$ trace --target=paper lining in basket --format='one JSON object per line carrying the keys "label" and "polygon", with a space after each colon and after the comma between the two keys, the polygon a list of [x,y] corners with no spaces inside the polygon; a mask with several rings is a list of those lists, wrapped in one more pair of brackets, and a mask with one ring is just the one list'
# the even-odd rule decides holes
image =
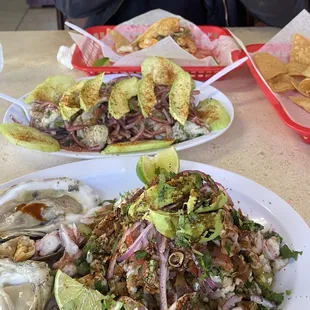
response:
{"label": "paper lining in basket", "polygon": [[[103,38],[105,57],[111,58],[109,60],[115,61],[114,66],[139,66],[147,56],[160,56],[168,58],[183,66],[226,66],[233,62],[231,55],[232,51],[239,50],[232,37],[228,36],[221,36],[215,40],[211,41],[208,35],[204,33],[201,29],[189,21],[163,10],[157,9],[138,16],[115,27],[115,30],[117,30],[131,41],[146,30],[151,25],[159,19],[167,17],[179,17],[181,20],[181,24],[190,29],[195,40],[197,47],[202,48],[209,49],[216,58],[216,62],[211,56],[202,59],[198,59],[183,49],[170,37],[164,38],[154,45],[148,48],[120,57],[115,55],[115,53],[110,47],[112,43],[111,39],[108,35]],[[101,48],[98,44],[80,35],[75,34],[71,34],[72,38],[82,51],[84,60],[87,65],[91,65],[96,58],[102,57]]]}

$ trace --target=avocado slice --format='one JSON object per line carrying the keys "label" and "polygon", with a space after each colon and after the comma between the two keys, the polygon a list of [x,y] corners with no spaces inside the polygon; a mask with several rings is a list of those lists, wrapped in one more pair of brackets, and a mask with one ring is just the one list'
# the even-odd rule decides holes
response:
{"label": "avocado slice", "polygon": [[225,109],[218,100],[210,98],[209,98],[200,102],[197,107],[198,115],[200,119],[204,121],[206,125],[210,126],[211,131],[215,131],[220,130],[227,127],[230,123],[230,119],[229,115]]}
{"label": "avocado slice", "polygon": [[143,77],[151,73],[155,85],[162,85],[171,86],[173,83],[176,77],[179,72],[183,72],[182,68],[173,62],[165,58],[156,56],[147,57],[143,62],[141,66],[141,71]]}
{"label": "avocado slice", "polygon": [[122,142],[108,145],[102,152],[102,154],[112,154],[123,153],[134,152],[150,150],[155,149],[164,148],[169,146],[174,143],[174,140],[146,140],[144,141],[126,142]]}
{"label": "avocado slice", "polygon": [[41,151],[46,152],[56,152],[60,150],[60,146],[57,140],[46,134],[32,127],[27,126],[15,123],[10,123],[6,124],[0,124],[0,133],[9,141],[14,144],[28,149]]}
{"label": "avocado slice", "polygon": [[153,185],[143,192],[137,200],[129,207],[128,214],[130,217],[134,217],[138,215],[143,215],[149,211],[150,204],[154,210],[163,208],[164,206],[169,205],[179,200],[183,197],[187,195],[195,188],[200,184],[201,178],[199,175],[190,175],[188,176],[182,176],[165,182],[163,188],[158,184]]}
{"label": "avocado slice", "polygon": [[155,226],[157,231],[167,238],[174,239],[175,235],[176,228],[178,223],[178,218],[179,214],[177,213],[171,213],[160,210],[154,210],[150,209],[149,212],[145,218],[146,220],[150,222]]}
{"label": "avocado slice", "polygon": [[124,115],[130,111],[128,102],[131,97],[137,96],[138,90],[138,85],[139,79],[136,77],[132,77],[127,79],[122,80],[112,87],[112,91],[109,98],[108,105],[108,110],[112,117],[116,119],[120,119]]}
{"label": "avocado slice", "polygon": [[148,117],[151,113],[153,109],[157,102],[157,101],[154,88],[155,88],[155,84],[153,80],[152,76],[150,73],[141,78],[143,79],[141,79],[138,83],[138,99],[141,110],[144,117]]}
{"label": "avocado slice", "polygon": [[184,71],[179,73],[178,73],[174,81],[169,94],[169,110],[172,117],[182,125],[184,125],[188,117],[190,101],[191,92],[192,88],[192,79],[190,74]]}
{"label": "avocado slice", "polygon": [[84,85],[87,81],[88,80],[82,80],[74,85],[70,88],[66,90],[60,100],[59,105],[59,109],[63,120],[68,120],[72,117],[71,116],[78,112],[81,108],[80,103],[80,93]]}
{"label": "avocado slice", "polygon": [[32,102],[37,101],[49,102],[58,103],[59,97],[69,88],[76,83],[75,79],[73,77],[65,75],[55,75],[49,77],[42,83],[37,86],[26,98],[24,102],[28,104]]}
{"label": "avocado slice", "polygon": [[80,105],[83,110],[86,111],[95,106],[96,106],[100,99],[99,91],[103,83],[103,79],[104,73],[100,74],[94,78],[86,81],[81,90],[80,95]]}

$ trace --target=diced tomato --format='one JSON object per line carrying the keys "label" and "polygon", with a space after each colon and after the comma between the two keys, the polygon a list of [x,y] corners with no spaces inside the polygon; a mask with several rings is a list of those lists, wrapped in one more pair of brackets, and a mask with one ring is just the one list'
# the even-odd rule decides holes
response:
{"label": "diced tomato", "polygon": [[133,238],[131,234],[129,234],[126,238],[125,242],[127,247],[127,248],[131,246],[134,242]]}

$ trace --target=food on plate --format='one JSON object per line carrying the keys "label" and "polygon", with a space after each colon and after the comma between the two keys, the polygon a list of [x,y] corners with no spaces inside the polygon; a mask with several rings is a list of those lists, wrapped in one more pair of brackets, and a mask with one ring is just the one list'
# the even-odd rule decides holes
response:
{"label": "food on plate", "polygon": [[60,146],[58,141],[46,133],[42,132],[35,128],[20,124],[16,123],[10,123],[8,124],[0,124],[0,133],[5,137],[12,143],[16,145],[24,147],[29,149],[41,151],[46,152],[56,152],[60,150]]}
{"label": "food on plate", "polygon": [[[108,82],[103,82],[104,74],[100,74],[93,78],[65,86],[64,82],[60,87],[61,91],[54,85],[53,91],[49,88],[49,94],[53,97],[57,96],[58,100],[53,102],[49,100],[45,102],[34,100],[31,104],[31,119],[28,127],[20,124],[11,124],[3,125],[1,132],[11,141],[25,147],[46,151],[58,151],[62,149],[78,152],[102,152],[106,154],[130,152],[160,148],[208,134],[211,130],[219,130],[214,126],[210,127],[209,121],[213,121],[214,116],[210,117],[204,114],[203,119],[199,116],[196,97],[199,93],[191,76],[180,67],[167,59],[159,57],[149,57],[142,64],[142,77],[126,75],[120,76]],[[40,85],[47,85],[50,79]],[[16,132],[21,134],[16,138]],[[23,139],[25,134],[27,139]]]}
{"label": "food on plate", "polygon": [[301,96],[300,97],[294,96],[289,96],[290,100],[296,104],[301,107],[306,111],[310,113],[310,98],[306,98]]}
{"label": "food on plate", "polygon": [[108,308],[103,307],[102,302],[104,300],[104,296],[95,289],[88,288],[79,282],[71,278],[60,270],[56,274],[54,285],[54,292],[57,303],[60,309],[88,310],[104,310]]}
{"label": "food on plate", "polygon": [[136,173],[138,177],[144,184],[148,184],[151,180],[155,178],[158,171],[163,170],[167,173],[178,173],[180,168],[180,163],[177,152],[174,147],[170,147],[169,149],[163,150],[159,152],[153,157],[145,156],[141,156],[136,166]]}
{"label": "food on plate", "polygon": [[98,194],[88,186],[81,182],[63,177],[65,178],[56,178],[40,180],[27,181],[11,187],[0,194],[0,240],[22,235],[36,237],[43,236],[47,233],[57,229],[60,225],[77,221],[86,213],[90,210],[98,206],[99,202]]}
{"label": "food on plate", "polygon": [[165,58],[161,57],[152,56],[145,59],[141,66],[142,77],[146,76],[150,73],[155,84],[159,86],[159,85],[170,86],[172,85],[178,73],[183,72],[182,68],[173,62]]}
{"label": "food on plate", "polygon": [[35,88],[25,99],[25,103],[31,103],[35,101],[47,103],[48,102],[55,104],[59,102],[59,98],[63,93],[63,92],[72,86],[76,83],[74,78],[70,76],[62,75],[55,75],[48,78],[42,83]]}
{"label": "food on plate", "polygon": [[159,20],[152,25],[144,32],[136,38],[133,42],[129,42],[125,37],[115,30],[108,30],[107,34],[108,33],[114,42],[114,47],[117,52],[121,54],[125,54],[150,47],[158,42],[163,39],[170,36],[179,46],[191,54],[196,55],[197,49],[194,39],[191,34],[191,30],[181,25],[180,18],[168,17]]}
{"label": "food on plate", "polygon": [[[115,310],[140,309],[144,310],[205,309],[279,309],[285,294],[273,291],[276,273],[288,265],[290,260],[297,260],[302,253],[290,249],[279,234],[255,222],[234,207],[234,203],[223,186],[213,180],[211,176],[204,172],[195,170],[179,171],[178,159],[174,150],[170,149],[158,154],[155,158],[143,157],[145,171],[152,171],[156,165],[154,177],[147,174],[149,178],[143,188],[132,190],[121,195],[118,200],[104,200],[99,206],[83,215],[76,223],[63,223],[52,231],[47,232],[34,240],[36,250],[35,259],[40,256],[48,263],[49,267],[43,262],[37,262],[31,257],[20,263],[8,258],[0,258],[0,283],[4,286],[0,289],[10,296],[0,297],[0,307],[9,302],[18,303],[13,297],[23,290],[23,299],[28,291],[35,308],[24,302],[24,308],[13,307],[9,309],[43,309],[52,291],[52,279],[50,269],[56,272],[53,288],[54,296],[59,309],[86,309]],[[18,192],[15,196],[6,191],[7,198],[0,203],[1,207],[29,199],[36,199],[35,192],[27,191],[23,182],[17,186]],[[38,201],[43,194],[55,197],[53,190],[59,190],[57,183],[53,183],[47,186],[43,181],[34,181],[40,188]],[[72,184],[72,180],[66,179],[73,194],[81,185]],[[62,258],[47,256],[62,248]],[[18,277],[12,284],[8,280],[8,273]],[[97,205],[98,199],[89,198],[92,202],[87,205]],[[91,189],[84,185],[84,191],[89,193]],[[23,234],[14,237],[23,238]]]}
{"label": "food on plate", "polygon": [[272,91],[279,93],[296,90],[305,97],[299,96],[300,97],[292,96],[287,97],[293,102],[301,107],[306,111],[309,112],[308,101],[306,97],[310,97],[310,44],[310,40],[298,34],[294,34],[292,41],[292,45],[290,53],[290,59],[288,64],[286,64],[276,57],[267,53],[257,53],[253,58],[255,64]]}
{"label": "food on plate", "polygon": [[102,152],[105,154],[109,154],[126,153],[133,152],[150,150],[164,148],[169,146],[174,143],[174,140],[164,139],[160,139],[162,140],[147,140],[143,141],[127,142],[122,142],[108,145]]}
{"label": "food on plate", "polygon": [[198,113],[199,118],[202,120],[210,126],[212,132],[213,131],[220,130],[227,127],[230,121],[230,118],[227,112],[223,107],[218,100],[210,98],[211,99],[206,99],[200,102],[197,107]]}
{"label": "food on plate", "polygon": [[37,310],[44,309],[44,307],[52,293],[53,281],[53,276],[51,275],[51,271],[47,264],[43,262],[37,262],[29,260],[28,261],[16,263],[9,259],[0,259],[0,309],[21,310]]}

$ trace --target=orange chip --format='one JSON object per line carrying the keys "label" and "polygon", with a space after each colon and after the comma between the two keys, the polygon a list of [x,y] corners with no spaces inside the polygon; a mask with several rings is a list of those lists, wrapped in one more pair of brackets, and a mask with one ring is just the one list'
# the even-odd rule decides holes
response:
{"label": "orange chip", "polygon": [[265,80],[269,80],[278,75],[281,74],[287,73],[287,66],[280,60],[274,56],[267,53],[257,53],[253,58],[256,65],[258,69],[264,78]]}
{"label": "orange chip", "polygon": [[293,101],[292,102],[303,108],[305,110],[310,113],[310,98],[301,97],[289,96],[289,99]]}
{"label": "orange chip", "polygon": [[268,81],[268,84],[272,90],[272,91],[277,92],[283,92],[288,91],[295,90],[295,87],[293,86],[291,80],[293,78],[288,75],[284,74],[282,74],[275,76],[275,77]]}
{"label": "orange chip", "polygon": [[310,65],[310,40],[298,34],[294,34],[292,44],[290,59],[290,62],[296,63],[295,62],[303,64]]}

